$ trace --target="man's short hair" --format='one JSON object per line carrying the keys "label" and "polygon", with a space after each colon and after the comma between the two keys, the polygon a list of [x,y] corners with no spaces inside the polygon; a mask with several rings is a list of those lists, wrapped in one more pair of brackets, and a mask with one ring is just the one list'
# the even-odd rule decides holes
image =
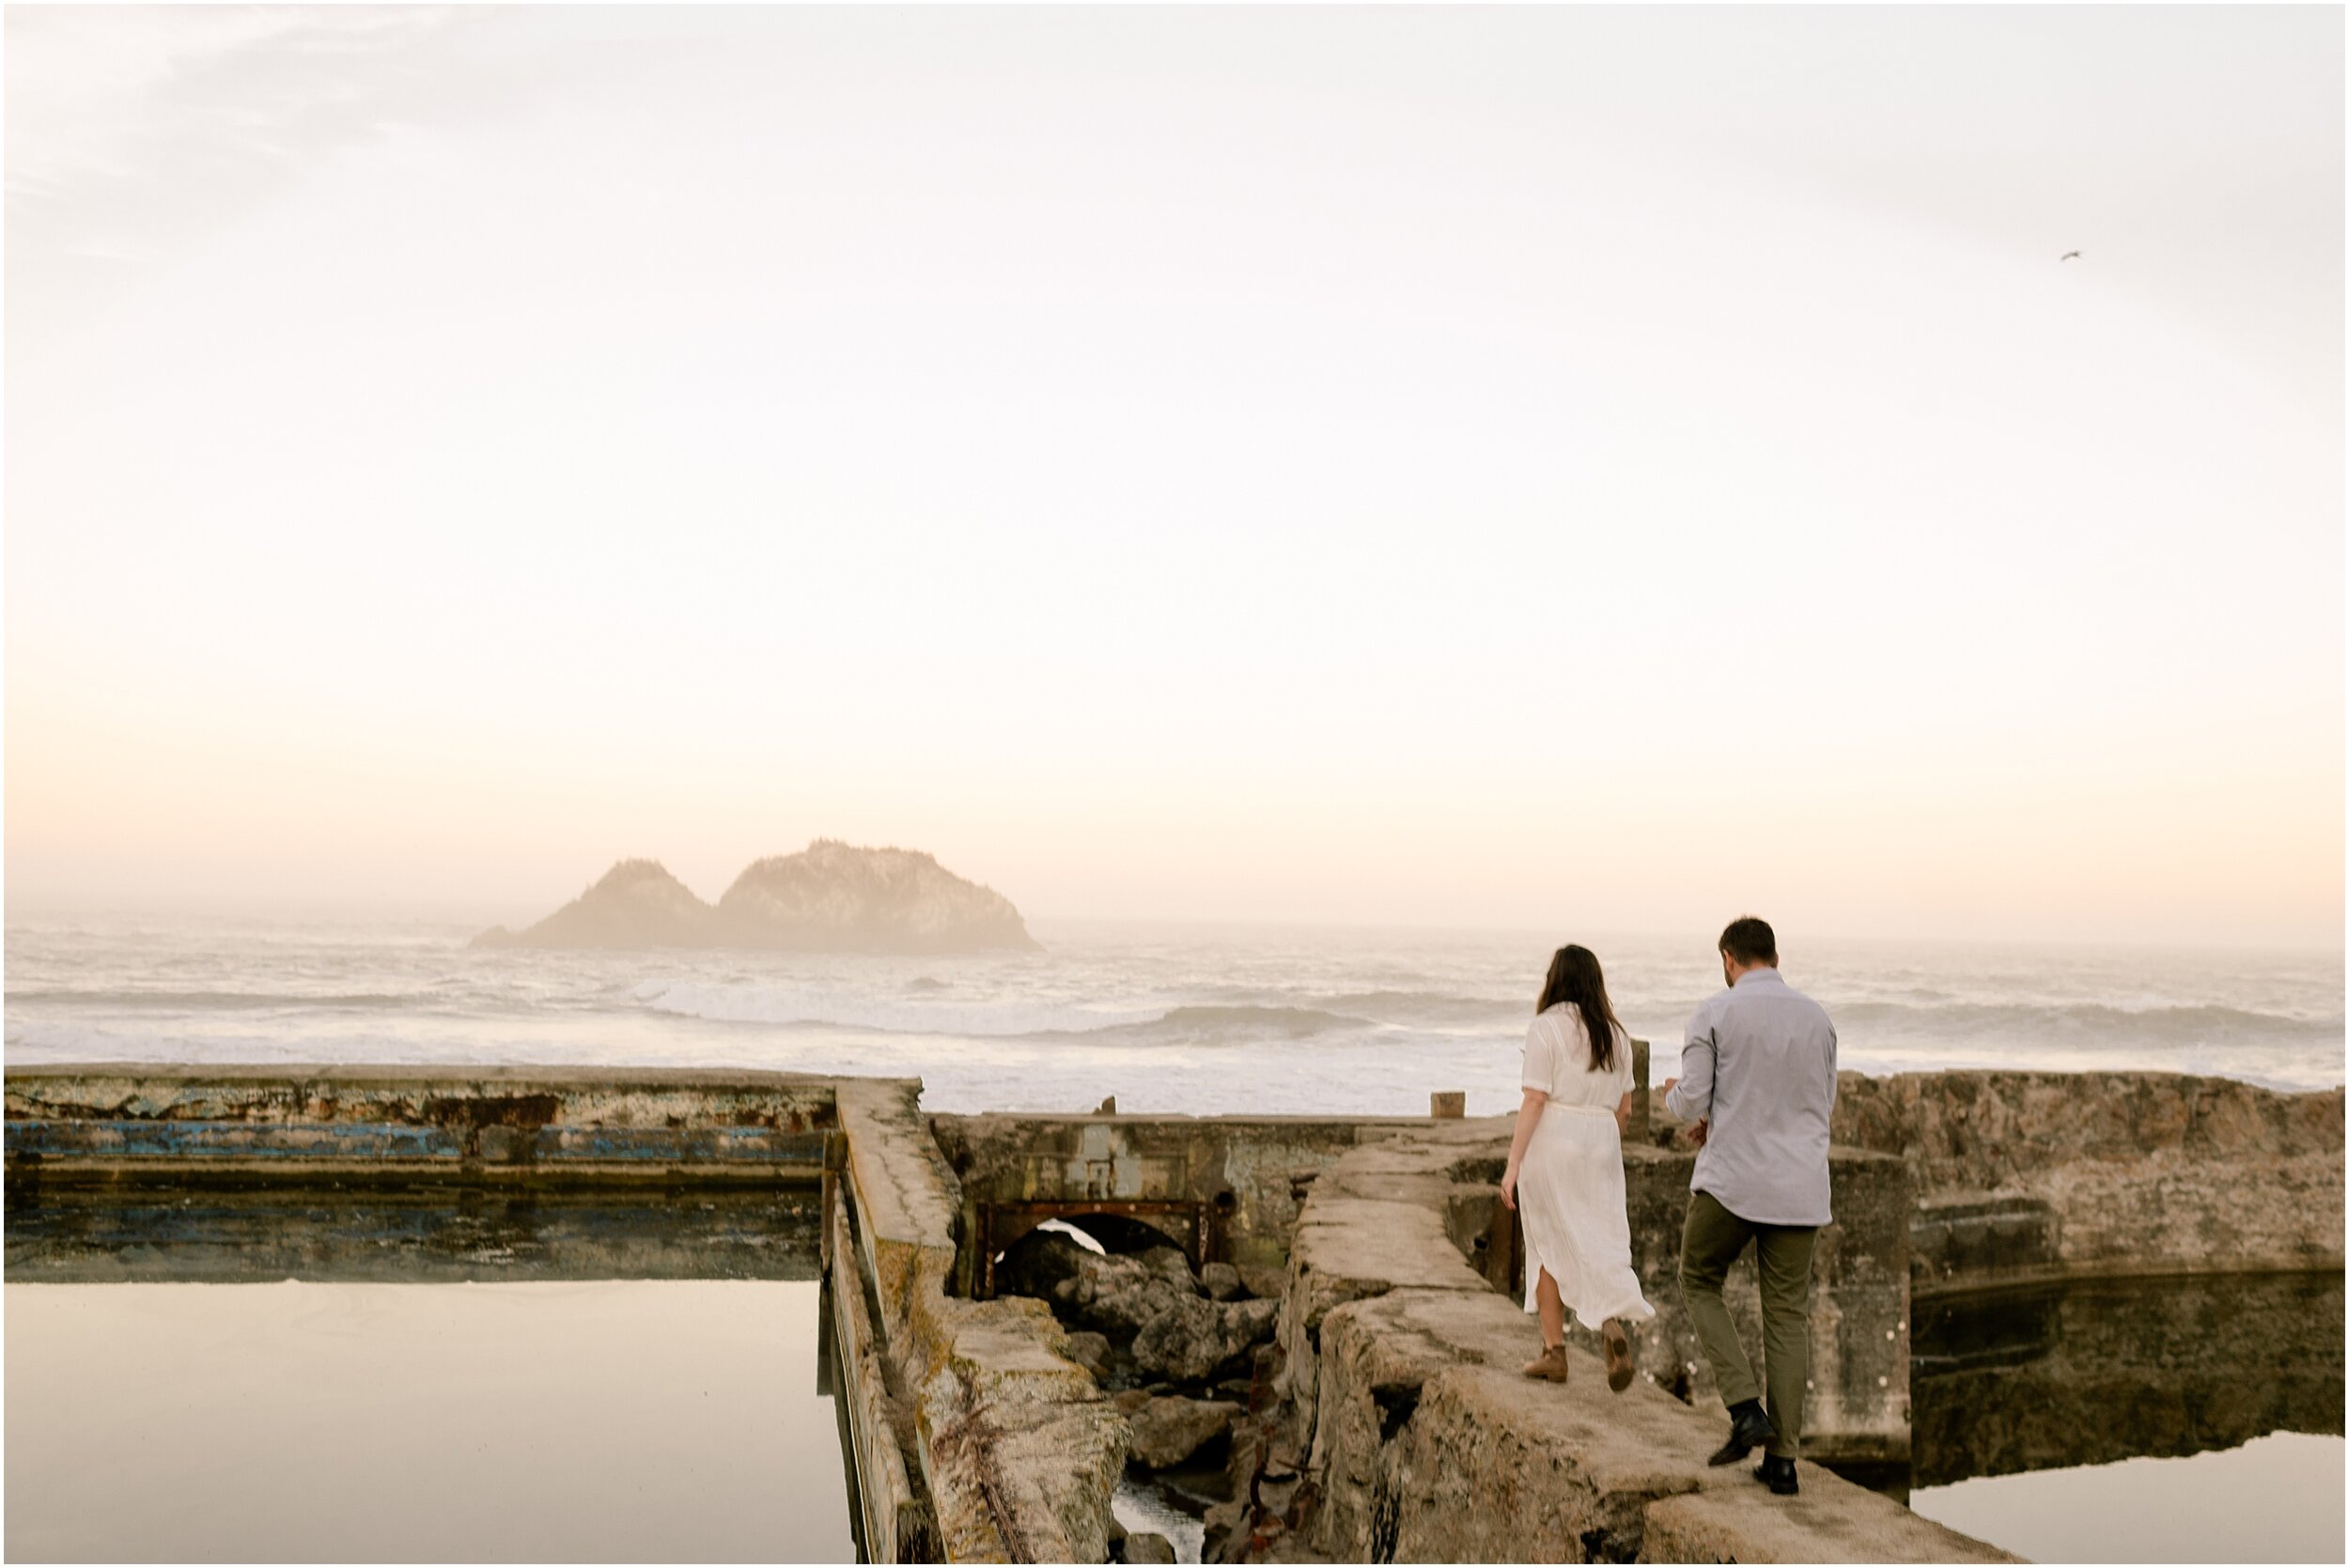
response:
{"label": "man's short hair", "polygon": [[1742,965],[1750,966],[1760,965],[1776,967],[1778,959],[1774,932],[1767,923],[1756,917],[1742,916],[1729,924],[1721,934],[1719,944],[1720,951]]}

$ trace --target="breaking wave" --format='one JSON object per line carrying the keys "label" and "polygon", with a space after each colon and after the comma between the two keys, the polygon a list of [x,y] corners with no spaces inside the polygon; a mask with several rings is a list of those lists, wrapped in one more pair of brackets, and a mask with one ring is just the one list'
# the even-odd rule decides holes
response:
{"label": "breaking wave", "polygon": [[2217,1005],[2127,1007],[2091,1003],[2055,1005],[1958,1003],[1921,1007],[1889,1002],[1857,1002],[1831,1009],[1840,1035],[1848,1042],[1875,1035],[1965,1040],[1991,1037],[2077,1045],[2108,1043],[2115,1047],[2156,1048],[2217,1044],[2240,1040],[2340,1038],[2344,1027],[2341,1016],[2313,1017],[2238,1009]]}
{"label": "breaking wave", "polygon": [[1366,1031],[1382,1027],[1375,1020],[1307,1007],[1237,1005],[1193,1005],[1174,1007],[1156,1017],[1134,1023],[1110,1026],[1083,1032],[1091,1039],[1113,1035],[1156,1042],[1171,1039],[1198,1040],[1224,1037],[1261,1039],[1268,1036],[1298,1038],[1337,1031]]}
{"label": "breaking wave", "polygon": [[428,993],[394,994],[375,993],[308,995],[298,992],[183,991],[128,989],[111,991],[67,989],[11,989],[8,994],[11,1002],[67,1003],[103,1009],[203,1012],[268,1009],[306,1009],[363,1011],[425,1008],[441,1004],[447,999]]}
{"label": "breaking wave", "polygon": [[[930,1036],[1136,1045],[1299,1040],[1341,1033],[1516,1039],[1531,1009],[1520,1001],[1432,990],[1303,991],[1287,996],[1226,987],[1208,990],[1209,1001],[1167,994],[1099,998],[978,995],[923,976],[889,986],[829,984],[798,986],[761,980],[667,979],[645,981],[585,1005],[590,1012],[616,1001],[622,1007],[710,1022]],[[2148,1053],[2236,1045],[2312,1046],[2342,1037],[2341,1017],[2205,1005],[1959,1001],[1843,1001],[1830,1010],[1846,1049],[1932,1043],[1975,1048],[2029,1047]],[[132,993],[116,1001],[123,1011],[259,1007],[360,1011],[421,1006],[449,999],[357,994],[333,997],[246,996],[226,993]],[[1640,1018],[1626,1011],[1636,1034],[1672,1044],[1679,1034],[1677,1017]]]}
{"label": "breaking wave", "polygon": [[636,986],[633,1000],[649,1011],[713,1021],[861,1030],[883,1032],[1001,1037],[1083,1032],[1146,1021],[1156,1015],[1148,1010],[1114,1010],[1071,1002],[957,1001],[925,991],[920,999],[889,999],[870,993],[747,984],[653,981]]}
{"label": "breaking wave", "polygon": [[1532,996],[1497,998],[1423,990],[1375,990],[1315,998],[1313,1004],[1333,1012],[1364,1015],[1382,1021],[1486,1027],[1529,1022],[1532,1015]]}
{"label": "breaking wave", "polygon": [[1372,1019],[1307,1007],[1252,1005],[1182,1005],[1122,1010],[1068,1003],[918,1000],[885,1000],[865,994],[695,983],[649,982],[636,988],[636,1001],[652,1011],[713,1021],[968,1037],[1158,1041],[1176,1040],[1299,1038],[1339,1030],[1373,1030],[1381,1026]]}

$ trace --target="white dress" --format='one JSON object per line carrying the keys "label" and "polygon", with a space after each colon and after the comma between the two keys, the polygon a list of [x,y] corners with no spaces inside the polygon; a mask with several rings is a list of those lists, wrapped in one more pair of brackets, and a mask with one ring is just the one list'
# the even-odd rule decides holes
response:
{"label": "white dress", "polygon": [[1632,1269],[1623,1157],[1614,1113],[1623,1096],[1635,1087],[1629,1042],[1619,1035],[1610,1069],[1595,1070],[1584,1023],[1573,1003],[1559,1003],[1534,1018],[1525,1047],[1522,1084],[1549,1095],[1522,1160],[1517,1195],[1526,1244],[1525,1311],[1537,1312],[1536,1288],[1542,1268],[1554,1279],[1564,1305],[1586,1326],[1596,1329],[1608,1318],[1641,1322],[1655,1315]]}

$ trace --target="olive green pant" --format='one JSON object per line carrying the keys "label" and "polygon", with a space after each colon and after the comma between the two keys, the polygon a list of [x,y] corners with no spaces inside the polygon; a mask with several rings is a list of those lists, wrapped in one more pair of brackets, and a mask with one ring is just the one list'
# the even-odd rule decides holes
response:
{"label": "olive green pant", "polygon": [[1727,1272],[1750,1241],[1755,1248],[1762,1307],[1767,1413],[1778,1434],[1766,1448],[1771,1455],[1797,1457],[1808,1370],[1808,1308],[1815,1228],[1752,1223],[1733,1214],[1708,1192],[1693,1192],[1684,1227],[1680,1261],[1680,1281],[1684,1301],[1725,1405],[1764,1396],[1721,1296]]}

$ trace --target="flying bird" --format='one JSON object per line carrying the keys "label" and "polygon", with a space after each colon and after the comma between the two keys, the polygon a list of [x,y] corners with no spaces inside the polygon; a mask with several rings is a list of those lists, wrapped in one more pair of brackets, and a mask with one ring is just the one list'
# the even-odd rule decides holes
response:
{"label": "flying bird", "polygon": [[2060,257],[2060,261],[2067,261],[2071,259],[2081,257],[2081,252],[2074,250],[2065,253]]}

